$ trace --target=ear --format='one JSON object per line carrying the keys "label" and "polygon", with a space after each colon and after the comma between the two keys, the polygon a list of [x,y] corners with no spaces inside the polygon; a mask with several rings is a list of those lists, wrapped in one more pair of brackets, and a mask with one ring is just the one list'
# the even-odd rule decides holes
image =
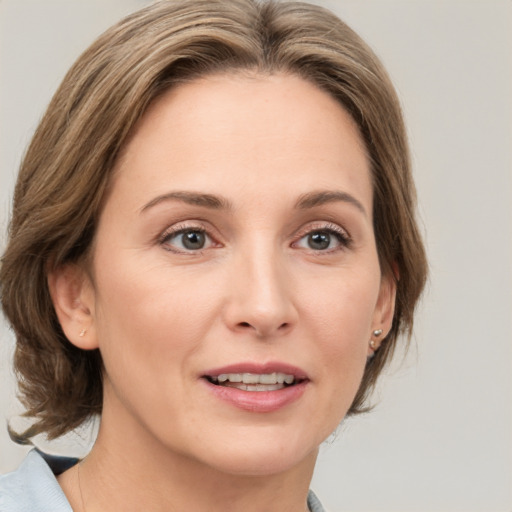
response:
{"label": "ear", "polygon": [[[373,340],[373,346],[368,349],[368,356],[377,350],[384,339],[391,329],[394,315],[396,295],[397,281],[394,273],[390,272],[382,276],[378,297],[373,317],[372,328],[369,339]],[[373,333],[378,330],[382,330],[382,334],[374,337]]]}
{"label": "ear", "polygon": [[49,272],[48,277],[48,282],[51,298],[60,324],[64,333],[70,342],[79,348],[86,350],[91,350],[98,347],[94,321],[94,289],[90,278],[83,268],[75,264],[65,264]]}

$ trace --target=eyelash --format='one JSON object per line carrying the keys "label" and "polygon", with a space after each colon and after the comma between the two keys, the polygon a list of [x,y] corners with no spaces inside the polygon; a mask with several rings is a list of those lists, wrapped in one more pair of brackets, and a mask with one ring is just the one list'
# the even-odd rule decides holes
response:
{"label": "eyelash", "polygon": [[306,237],[316,233],[323,233],[334,236],[339,244],[339,247],[321,250],[316,250],[311,248],[307,249],[316,254],[324,255],[331,254],[340,250],[349,249],[352,243],[352,239],[346,230],[335,224],[331,223],[316,223],[316,224],[307,226],[305,229],[300,231],[296,242],[293,243],[292,246],[297,244]]}
{"label": "eyelash", "polygon": [[[310,225],[306,228],[300,231],[291,245],[293,247],[306,237],[316,233],[322,233],[334,236],[339,244],[338,247],[327,249],[305,249],[317,254],[328,254],[350,248],[352,241],[349,235],[344,229],[337,225],[332,223],[319,223],[314,225]],[[197,224],[179,224],[167,229],[159,238],[157,242],[167,250],[179,254],[196,255],[200,255],[210,247],[194,250],[182,250],[172,246],[169,242],[172,239],[188,232],[202,233],[210,240],[212,245],[215,246],[215,239],[210,233],[210,229],[199,223]]]}
{"label": "eyelash", "polygon": [[199,223],[195,224],[188,224],[184,223],[173,226],[165,231],[158,239],[158,243],[163,246],[167,250],[178,254],[197,255],[201,255],[205,249],[191,250],[182,250],[170,245],[169,241],[172,239],[188,232],[192,232],[201,233],[207,236],[215,246],[215,238],[210,234],[208,229],[203,225]]}

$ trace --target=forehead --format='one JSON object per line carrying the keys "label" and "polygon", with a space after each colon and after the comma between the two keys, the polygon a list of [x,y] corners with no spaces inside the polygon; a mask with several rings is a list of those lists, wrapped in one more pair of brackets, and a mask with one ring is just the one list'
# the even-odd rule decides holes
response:
{"label": "forehead", "polygon": [[330,95],[304,79],[288,74],[261,75],[230,74],[211,76],[177,86],[154,101],[137,126],[117,165],[113,189],[121,193],[151,196],[162,192],[162,188],[192,189],[222,195],[243,191],[244,195],[264,200],[279,188],[284,200],[285,191],[299,196],[313,189],[348,188],[371,208],[371,187],[368,160],[364,144],[354,121],[341,105]]}

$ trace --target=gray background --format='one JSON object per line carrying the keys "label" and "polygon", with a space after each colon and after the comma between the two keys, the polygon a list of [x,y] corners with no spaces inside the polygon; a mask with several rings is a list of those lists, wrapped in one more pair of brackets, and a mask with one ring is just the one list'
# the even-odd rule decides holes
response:
{"label": "gray background", "polygon": [[[512,511],[512,269],[512,163],[511,159],[512,127],[512,2],[508,0],[349,0],[316,2],[333,9],[373,46],[390,72],[402,100],[410,132],[422,220],[425,229],[432,275],[420,312],[412,349],[403,363],[395,365],[384,378],[376,396],[379,405],[371,414],[343,423],[336,437],[323,446],[313,486],[330,511],[428,512],[437,511]],[[4,244],[10,201],[17,165],[41,114],[68,67],[93,38],[122,15],[148,2],[141,0],[0,0],[0,246]],[[0,318],[0,420],[14,417],[20,410],[14,399],[14,383],[9,365],[14,338]],[[26,451],[10,442],[3,426],[0,430],[0,473],[15,468]],[[50,445],[55,452],[80,453],[86,450],[92,435],[84,432]]]}

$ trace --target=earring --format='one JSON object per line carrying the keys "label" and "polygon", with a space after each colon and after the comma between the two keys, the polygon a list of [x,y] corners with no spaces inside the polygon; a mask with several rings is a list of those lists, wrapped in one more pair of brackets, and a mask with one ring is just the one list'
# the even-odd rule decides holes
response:
{"label": "earring", "polygon": [[82,329],[79,334],[80,337],[82,337],[86,334],[87,330],[88,329]]}
{"label": "earring", "polygon": [[[370,339],[369,344],[370,348],[375,351],[378,348],[376,340],[372,339]],[[378,338],[382,333],[383,332],[382,329],[375,329],[372,334],[376,338]]]}

